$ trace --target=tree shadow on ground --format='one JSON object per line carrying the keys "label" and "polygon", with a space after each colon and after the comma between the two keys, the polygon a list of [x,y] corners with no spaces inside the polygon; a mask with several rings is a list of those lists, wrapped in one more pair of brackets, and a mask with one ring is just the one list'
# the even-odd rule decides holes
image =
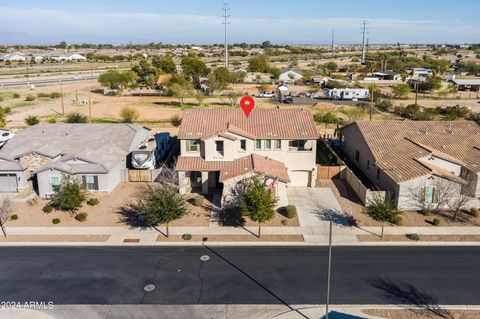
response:
{"label": "tree shadow on ground", "polygon": [[242,213],[239,207],[234,207],[236,208],[224,209],[219,213],[219,224],[222,226],[238,227],[242,227],[245,226],[246,221],[244,217],[243,218]]}
{"label": "tree shadow on ground", "polygon": [[356,220],[352,219],[350,215],[345,214],[340,211],[333,209],[318,206],[313,210],[313,214],[319,218],[320,219],[325,221],[329,221],[332,220],[332,222],[336,225],[348,227],[351,227],[356,225]]}
{"label": "tree shadow on ground", "polygon": [[141,207],[136,203],[129,203],[119,208],[116,212],[119,216],[120,221],[119,222],[125,225],[129,226],[130,229],[139,228],[143,230],[150,228],[151,226],[143,217],[139,212],[141,211]]}
{"label": "tree shadow on ground", "polygon": [[381,292],[382,296],[392,304],[399,304],[407,308],[414,306],[415,308],[409,310],[414,311],[425,311],[435,316],[446,319],[455,319],[451,313],[444,309],[440,308],[436,296],[430,293],[421,290],[410,284],[401,282],[397,283],[391,280],[382,278],[378,276],[370,281],[370,284]]}

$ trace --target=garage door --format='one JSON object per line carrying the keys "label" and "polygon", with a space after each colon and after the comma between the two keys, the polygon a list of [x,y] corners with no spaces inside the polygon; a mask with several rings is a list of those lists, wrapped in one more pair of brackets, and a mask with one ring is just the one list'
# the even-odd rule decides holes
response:
{"label": "garage door", "polygon": [[0,174],[0,193],[11,192],[17,192],[17,180],[16,175],[12,174]]}
{"label": "garage door", "polygon": [[291,185],[294,186],[310,186],[310,181],[311,171],[289,171],[289,176],[291,180]]}

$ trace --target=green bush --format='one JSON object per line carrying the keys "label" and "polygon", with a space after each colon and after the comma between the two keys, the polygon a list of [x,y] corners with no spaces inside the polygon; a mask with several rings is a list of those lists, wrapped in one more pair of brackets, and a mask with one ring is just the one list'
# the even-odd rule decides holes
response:
{"label": "green bush", "polygon": [[53,211],[53,207],[49,204],[48,204],[46,205],[42,208],[42,210],[43,212],[48,214],[52,212]]}
{"label": "green bush", "polygon": [[18,93],[13,93],[13,98],[20,98],[20,94]]}
{"label": "green bush", "polygon": [[202,206],[204,202],[205,199],[204,196],[199,195],[194,198],[194,205],[197,206]]}
{"label": "green bush", "polygon": [[287,219],[283,219],[281,222],[282,225],[286,226],[288,224],[288,220]]}
{"label": "green bush", "polygon": [[287,205],[285,210],[287,219],[288,218],[293,218],[297,215],[297,211],[296,206],[292,205]]}
{"label": "green bush", "polygon": [[85,191],[83,186],[77,179],[69,177],[63,178],[63,180],[58,191],[53,198],[51,202],[52,206],[59,210],[66,211],[74,212],[83,205],[82,204],[86,199]]}
{"label": "green bush", "polygon": [[80,213],[76,214],[74,218],[78,221],[81,222],[83,222],[87,220],[87,213]]}
{"label": "green bush", "polygon": [[190,240],[192,239],[192,235],[188,233],[187,234],[183,234],[182,237],[183,240]]}
{"label": "green bush", "polygon": [[37,94],[37,97],[40,98],[44,98],[49,97],[49,94],[41,92]]}
{"label": "green bush", "polygon": [[403,220],[401,216],[398,215],[394,217],[393,216],[392,223],[396,225],[401,225]]}
{"label": "green bush", "polygon": [[52,223],[55,224],[59,224],[60,223],[60,219],[56,218],[54,218],[53,220],[52,218]]}
{"label": "green bush", "polygon": [[182,118],[178,115],[173,115],[169,120],[171,124],[175,127],[179,127],[180,126],[182,122]]}
{"label": "green bush", "polygon": [[11,220],[18,220],[18,215],[17,214],[13,214],[11,217]]}
{"label": "green bush", "polygon": [[49,94],[49,97],[53,99],[58,98],[62,97],[60,96],[62,95],[58,92],[53,92]]}
{"label": "green bush", "polygon": [[479,210],[476,208],[471,208],[468,212],[467,210],[467,214],[473,217],[477,218],[479,215]]}
{"label": "green bush", "polygon": [[54,118],[50,118],[48,121],[48,123],[52,124],[56,123],[56,119]]}
{"label": "green bush", "polygon": [[87,116],[84,115],[77,112],[71,112],[73,113],[69,113],[67,116],[66,122],[69,123],[87,123],[88,121],[88,120]]}
{"label": "green bush", "polygon": [[431,211],[430,210],[426,208],[422,208],[419,212],[421,214],[425,216],[429,216],[431,213]]}
{"label": "green bush", "polygon": [[415,233],[412,233],[404,235],[409,239],[414,241],[418,241],[420,240],[420,236],[417,234]]}
{"label": "green bush", "polygon": [[438,226],[442,223],[441,222],[439,219],[435,218],[432,220],[432,225],[437,226]]}
{"label": "green bush", "polygon": [[88,205],[93,206],[97,205],[99,204],[99,200],[96,198],[90,198],[87,202]]}
{"label": "green bush", "polygon": [[33,95],[30,94],[25,97],[25,101],[29,101],[30,102],[35,100],[37,98]]}
{"label": "green bush", "polygon": [[4,100],[0,95],[0,102],[3,102]]}
{"label": "green bush", "polygon": [[39,124],[40,121],[39,121],[38,117],[30,115],[25,118],[25,120],[26,124],[30,126],[32,126],[38,124]]}

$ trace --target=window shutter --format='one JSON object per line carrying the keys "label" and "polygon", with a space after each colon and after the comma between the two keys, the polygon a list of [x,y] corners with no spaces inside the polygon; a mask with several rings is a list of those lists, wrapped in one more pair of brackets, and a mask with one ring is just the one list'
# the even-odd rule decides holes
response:
{"label": "window shutter", "polygon": [[99,189],[98,184],[98,177],[96,174],[94,177],[94,190],[98,190]]}
{"label": "window shutter", "polygon": [[82,184],[85,189],[87,188],[86,176],[84,174],[82,177]]}
{"label": "window shutter", "polygon": [[425,203],[426,202],[425,193],[425,187],[423,187],[422,189],[421,187],[420,193],[420,197],[422,201],[422,203]]}
{"label": "window shutter", "polygon": [[434,187],[432,191],[433,193],[433,201],[431,202],[435,203],[438,203],[439,201],[438,190],[435,188]]}

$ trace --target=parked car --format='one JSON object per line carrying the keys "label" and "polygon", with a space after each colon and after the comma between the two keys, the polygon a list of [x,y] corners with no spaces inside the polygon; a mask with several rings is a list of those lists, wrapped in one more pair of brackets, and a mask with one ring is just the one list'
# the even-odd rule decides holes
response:
{"label": "parked car", "polygon": [[6,130],[1,130],[0,128],[0,148],[9,140],[15,135],[15,134],[11,132]]}
{"label": "parked car", "polygon": [[294,100],[293,102],[293,97],[289,96],[288,96],[284,98],[281,102],[285,104],[293,104]]}
{"label": "parked car", "polygon": [[275,97],[275,93],[270,91],[263,91],[265,92],[261,92],[259,96],[261,98],[271,98]]}

